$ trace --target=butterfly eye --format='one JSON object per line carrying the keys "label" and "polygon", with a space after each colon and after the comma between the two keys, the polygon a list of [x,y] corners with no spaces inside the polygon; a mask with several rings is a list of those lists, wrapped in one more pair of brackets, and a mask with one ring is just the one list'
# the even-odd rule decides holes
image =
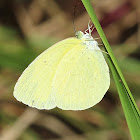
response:
{"label": "butterfly eye", "polygon": [[78,39],[81,39],[84,35],[85,34],[81,31],[77,31],[75,35]]}

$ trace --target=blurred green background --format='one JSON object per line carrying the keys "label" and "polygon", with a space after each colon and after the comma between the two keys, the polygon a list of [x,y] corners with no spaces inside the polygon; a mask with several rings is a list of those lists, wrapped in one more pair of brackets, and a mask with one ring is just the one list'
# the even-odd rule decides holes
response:
{"label": "blurred green background", "polygon": [[[58,109],[40,111],[29,107],[17,101],[13,96],[13,88],[18,78],[24,69],[43,51],[55,43],[68,37],[74,36],[73,24],[72,23],[74,14],[73,14],[75,5],[77,5],[77,12],[75,16],[75,28],[82,31],[86,30],[89,19],[88,15],[80,0],[15,0],[1,0],[0,3],[0,140],[72,140],[131,140],[128,128],[114,82],[111,75],[111,85],[109,90],[102,101],[95,106],[84,111],[65,111]],[[140,7],[136,1],[137,0],[91,0],[94,9],[109,42],[132,92],[135,100],[140,109],[140,61],[140,26],[139,19]],[[95,37],[99,37],[98,33],[94,30],[92,35]],[[98,43],[102,43],[100,39]]]}

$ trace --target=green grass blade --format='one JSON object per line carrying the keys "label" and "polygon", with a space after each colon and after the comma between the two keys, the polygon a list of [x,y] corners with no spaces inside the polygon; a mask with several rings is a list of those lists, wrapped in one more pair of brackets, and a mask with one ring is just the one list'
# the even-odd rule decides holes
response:
{"label": "green grass blade", "polygon": [[128,93],[127,95],[127,90],[125,93],[124,89],[125,90],[124,84],[123,86],[122,81],[120,81],[120,79],[119,75],[118,75],[116,70],[110,58],[109,58],[108,62],[113,76],[114,78],[115,83],[118,91],[119,95],[124,111],[127,121],[129,129],[131,133],[131,136],[133,140],[139,140],[140,136],[140,127],[138,121],[140,121],[136,111],[135,110],[135,106],[134,106],[132,101],[130,99],[132,98],[130,98]]}
{"label": "green grass blade", "polygon": [[[134,140],[139,140],[140,136],[140,113],[138,108],[134,100],[130,90],[124,78],[120,68],[113,53],[107,40],[104,33],[96,16],[91,4],[89,0],[81,0],[83,3],[96,28],[105,46],[106,50],[109,54],[109,65],[113,75],[117,88],[120,98],[123,108],[128,125],[131,135],[133,139]],[[122,82],[119,82],[120,81]]]}

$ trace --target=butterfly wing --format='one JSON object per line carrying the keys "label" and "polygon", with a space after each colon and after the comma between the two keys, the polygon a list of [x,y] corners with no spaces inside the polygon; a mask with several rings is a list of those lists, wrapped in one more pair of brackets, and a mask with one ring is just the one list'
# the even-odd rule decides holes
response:
{"label": "butterfly wing", "polygon": [[55,94],[56,92],[56,105],[60,108],[66,110],[83,110],[89,108],[98,103],[102,99],[109,87],[110,83],[110,78],[109,69],[107,64],[104,58],[102,53],[98,47],[96,43],[94,44],[97,49],[97,50],[92,48],[94,47],[90,45],[88,47],[83,43],[81,43],[81,44],[72,49],[68,52],[65,55],[58,66],[55,76],[53,84],[53,90]]}
{"label": "butterfly wing", "polygon": [[[56,71],[60,62],[66,53],[74,47],[77,42],[78,39],[74,38],[69,38],[59,42],[48,49],[41,54],[27,67],[18,80],[15,86],[14,91],[14,95],[16,99],[30,106],[40,109],[51,109],[55,107],[56,107],[55,100],[55,95],[54,91],[52,94],[52,85]],[[73,44],[70,43],[73,42]]]}

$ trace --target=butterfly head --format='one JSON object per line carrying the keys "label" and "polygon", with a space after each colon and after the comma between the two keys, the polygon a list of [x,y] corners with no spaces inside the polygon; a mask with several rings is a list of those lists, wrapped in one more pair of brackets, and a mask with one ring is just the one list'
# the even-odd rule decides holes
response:
{"label": "butterfly head", "polygon": [[92,36],[88,33],[85,33],[85,34],[81,31],[77,31],[75,35],[76,35],[76,38],[84,40],[94,40]]}

